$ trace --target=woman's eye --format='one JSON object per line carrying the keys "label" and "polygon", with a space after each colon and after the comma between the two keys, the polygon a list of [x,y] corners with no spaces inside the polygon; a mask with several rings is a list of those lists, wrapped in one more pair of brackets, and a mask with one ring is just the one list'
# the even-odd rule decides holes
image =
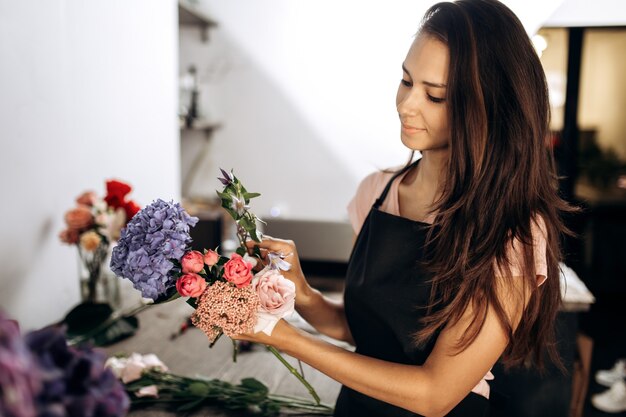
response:
{"label": "woman's eye", "polygon": [[411,82],[404,79],[401,79],[401,83],[406,87],[411,87]]}
{"label": "woman's eye", "polygon": [[440,98],[434,97],[430,95],[428,95],[428,99],[433,102],[436,103],[441,103],[445,101],[445,98]]}

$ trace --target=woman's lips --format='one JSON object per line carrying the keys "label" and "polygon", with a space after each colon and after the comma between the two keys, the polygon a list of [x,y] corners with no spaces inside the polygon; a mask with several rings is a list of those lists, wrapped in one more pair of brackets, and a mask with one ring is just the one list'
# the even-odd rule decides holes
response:
{"label": "woman's lips", "polygon": [[402,130],[408,133],[414,133],[422,131],[426,130],[425,129],[413,127],[414,126],[410,126],[403,124],[402,125]]}

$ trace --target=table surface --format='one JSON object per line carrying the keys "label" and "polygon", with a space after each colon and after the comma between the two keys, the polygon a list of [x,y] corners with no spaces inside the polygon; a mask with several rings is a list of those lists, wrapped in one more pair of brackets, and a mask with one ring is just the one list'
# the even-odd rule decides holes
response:
{"label": "table surface", "polygon": [[[196,376],[215,378],[238,384],[242,378],[253,377],[264,383],[269,389],[270,393],[295,396],[307,399],[312,399],[305,387],[263,346],[255,345],[251,352],[240,352],[236,363],[232,362],[233,345],[229,338],[223,336],[211,349],[206,337],[202,331],[193,327],[172,341],[169,337],[176,332],[194,310],[184,300],[180,299],[168,303],[152,306],[138,314],[140,325],[138,332],[132,337],[105,348],[107,355],[139,353],[143,354],[154,353],[167,365],[172,373],[191,377]],[[340,388],[340,384],[302,362],[305,377],[318,393],[323,403],[333,406]],[[248,414],[239,412],[233,412],[206,406],[184,415],[191,417],[210,416],[220,417],[243,416]],[[130,411],[128,417],[170,417],[178,414],[153,407]],[[295,359],[283,355],[296,369],[298,364]]]}

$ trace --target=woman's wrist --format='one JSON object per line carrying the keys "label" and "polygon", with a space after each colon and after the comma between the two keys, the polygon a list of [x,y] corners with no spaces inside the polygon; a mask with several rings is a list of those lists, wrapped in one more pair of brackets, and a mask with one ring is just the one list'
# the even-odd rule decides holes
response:
{"label": "woman's wrist", "polygon": [[303,308],[305,309],[311,306],[315,303],[315,298],[321,293],[307,284],[297,291],[296,295],[295,304],[296,310]]}

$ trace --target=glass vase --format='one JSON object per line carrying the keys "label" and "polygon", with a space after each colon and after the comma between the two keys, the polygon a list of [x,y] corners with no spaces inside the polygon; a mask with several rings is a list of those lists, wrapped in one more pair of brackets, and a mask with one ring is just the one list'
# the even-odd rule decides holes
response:
{"label": "glass vase", "polygon": [[102,242],[93,252],[85,251],[78,247],[79,253],[79,271],[81,302],[101,303],[108,304],[114,310],[120,309],[121,301],[119,278],[111,271],[109,266],[111,257],[112,246],[107,243]]}

